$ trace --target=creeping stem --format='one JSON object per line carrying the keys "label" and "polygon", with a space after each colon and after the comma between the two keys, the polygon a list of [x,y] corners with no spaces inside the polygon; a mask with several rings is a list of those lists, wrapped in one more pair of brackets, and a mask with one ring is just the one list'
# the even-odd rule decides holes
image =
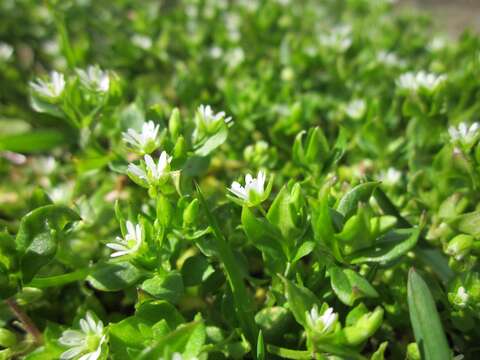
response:
{"label": "creeping stem", "polygon": [[29,316],[23,310],[17,303],[14,298],[10,298],[5,300],[7,304],[12,312],[23,325],[25,330],[32,336],[34,340],[37,345],[41,345],[43,342],[42,334],[41,333],[35,324]]}

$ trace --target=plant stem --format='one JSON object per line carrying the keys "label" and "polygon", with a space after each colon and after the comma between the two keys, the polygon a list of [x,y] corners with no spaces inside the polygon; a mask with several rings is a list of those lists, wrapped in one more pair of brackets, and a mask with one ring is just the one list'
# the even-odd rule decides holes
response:
{"label": "plant stem", "polygon": [[41,345],[43,342],[42,334],[41,333],[35,324],[27,314],[23,310],[17,303],[14,298],[10,298],[5,300],[7,304],[12,312],[23,325],[25,330],[32,336],[34,340],[37,345]]}
{"label": "plant stem", "polygon": [[254,319],[254,312],[251,298],[244,283],[243,277],[238,268],[237,261],[231,248],[219,227],[208,206],[199,186],[196,184],[198,198],[205,211],[208,220],[213,230],[214,239],[215,237],[220,260],[223,264],[224,268],[233,296],[237,318],[240,324],[245,336],[250,344],[251,348],[251,353],[254,360],[256,359],[257,349],[258,329]]}
{"label": "plant stem", "polygon": [[264,209],[260,203],[258,206],[257,204],[257,207],[260,211],[262,215],[266,218],[267,214],[265,210]]}

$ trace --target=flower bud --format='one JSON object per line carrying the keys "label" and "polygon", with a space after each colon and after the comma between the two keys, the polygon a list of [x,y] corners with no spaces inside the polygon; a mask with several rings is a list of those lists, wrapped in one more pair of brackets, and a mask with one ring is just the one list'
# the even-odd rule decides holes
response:
{"label": "flower bud", "polygon": [[195,223],[198,215],[199,208],[199,204],[198,199],[194,199],[185,209],[183,212],[183,222],[185,226],[190,226]]}
{"label": "flower bud", "polygon": [[344,334],[348,344],[356,346],[363,342],[375,333],[381,325],[382,323],[384,311],[381,307],[377,307],[374,311],[369,313],[365,314],[358,319],[354,325],[344,328]]}
{"label": "flower bud", "polygon": [[472,247],[474,239],[471,235],[462,234],[453,238],[448,244],[445,250],[447,254],[454,257],[458,261],[462,260],[470,251]]}
{"label": "flower bud", "polygon": [[181,134],[176,140],[175,146],[173,150],[173,157],[179,159],[180,159],[184,158],[187,154],[187,145],[185,139]]}
{"label": "flower bud", "polygon": [[419,349],[417,344],[415,343],[409,343],[407,347],[407,354],[406,359],[409,360],[421,360],[421,357]]}
{"label": "flower bud", "polygon": [[305,142],[304,143],[303,138],[305,131],[300,132],[296,137],[293,147],[293,159],[304,166],[309,167],[313,165],[322,166],[329,155],[330,149],[324,133],[319,127],[309,129]]}
{"label": "flower bud", "polygon": [[182,130],[182,125],[180,117],[180,113],[178,108],[174,108],[169,119],[168,125],[169,127],[169,131],[171,135],[173,140],[176,140],[180,134]]}
{"label": "flower bud", "polygon": [[478,310],[480,307],[480,276],[478,272],[470,271],[456,277],[449,287],[448,298],[450,303],[457,309],[464,309],[468,308]]}

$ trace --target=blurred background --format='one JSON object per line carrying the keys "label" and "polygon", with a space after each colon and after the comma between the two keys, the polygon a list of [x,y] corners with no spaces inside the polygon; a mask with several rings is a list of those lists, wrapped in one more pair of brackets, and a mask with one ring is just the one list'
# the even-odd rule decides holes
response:
{"label": "blurred background", "polygon": [[480,32],[480,0],[398,0],[398,5],[399,9],[403,10],[406,8],[414,8],[422,10],[433,15],[435,20],[435,26],[442,31],[446,31],[453,36],[458,36],[464,29],[469,28],[478,32]]}

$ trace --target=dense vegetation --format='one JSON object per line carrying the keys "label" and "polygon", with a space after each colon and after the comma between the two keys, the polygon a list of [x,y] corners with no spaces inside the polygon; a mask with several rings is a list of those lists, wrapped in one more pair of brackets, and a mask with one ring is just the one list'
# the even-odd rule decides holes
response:
{"label": "dense vegetation", "polygon": [[395,13],[389,0],[304,0],[61,1],[5,0],[0,2],[0,330],[0,359],[220,359],[224,358],[357,359],[476,359],[479,354],[480,254],[480,128],[477,121],[480,108],[480,37],[467,32],[456,42],[435,35],[428,17]]}

